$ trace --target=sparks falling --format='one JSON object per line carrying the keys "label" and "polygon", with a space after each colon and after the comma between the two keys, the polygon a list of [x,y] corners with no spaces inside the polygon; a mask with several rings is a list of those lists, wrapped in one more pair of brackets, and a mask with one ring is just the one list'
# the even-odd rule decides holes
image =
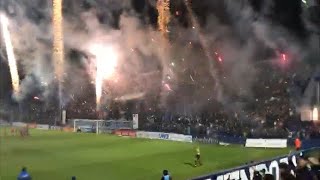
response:
{"label": "sparks falling", "polygon": [[[203,49],[205,54],[209,61],[210,71],[211,75],[214,79],[216,81],[215,85],[217,90],[219,90],[221,94],[222,90],[221,90],[222,88],[220,82],[219,76],[218,76],[216,67],[214,63],[215,58],[211,55],[208,41],[202,33],[200,29],[201,29],[200,25],[192,9],[190,0],[185,0],[184,2],[186,6],[187,10],[188,13],[191,21],[192,27],[197,35],[199,39],[199,41]],[[219,55],[218,57],[218,61],[222,63],[222,59]]]}
{"label": "sparks falling", "polygon": [[58,81],[59,97],[59,101],[61,107],[62,95],[62,87],[61,82],[63,81],[64,61],[64,53],[63,32],[63,25],[62,4],[62,0],[53,0],[53,17],[52,21],[53,31],[53,56],[55,72],[55,76]]}
{"label": "sparks falling", "polygon": [[98,45],[94,45],[90,47],[90,53],[91,53],[95,56],[96,64],[95,88],[96,90],[96,107],[98,111],[99,109],[101,104],[101,100],[103,88],[103,84],[104,80],[111,78],[111,77],[115,70],[117,63],[117,55],[112,47],[108,46]]}
{"label": "sparks falling", "polygon": [[169,33],[168,25],[170,21],[170,0],[158,0],[157,5],[158,15],[159,13],[158,19],[158,23],[159,29],[164,37],[168,38],[168,31]]}
{"label": "sparks falling", "polygon": [[5,43],[7,56],[8,60],[12,84],[14,95],[18,95],[17,94],[19,91],[20,82],[19,77],[16,60],[15,57],[13,49],[12,40],[11,42],[10,32],[8,26],[8,20],[6,16],[5,15],[1,15],[1,21],[3,38]]}
{"label": "sparks falling", "polygon": [[284,54],[281,54],[283,62],[284,61],[288,60],[287,59],[286,54],[282,53]]}

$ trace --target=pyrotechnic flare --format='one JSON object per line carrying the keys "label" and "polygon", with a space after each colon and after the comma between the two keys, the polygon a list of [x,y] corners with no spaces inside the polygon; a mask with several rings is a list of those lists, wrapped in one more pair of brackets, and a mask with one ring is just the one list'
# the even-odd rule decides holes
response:
{"label": "pyrotechnic flare", "polygon": [[8,60],[10,71],[11,78],[12,82],[13,92],[14,90],[14,95],[18,95],[16,94],[19,93],[19,87],[20,83],[19,80],[19,76],[16,61],[14,54],[13,47],[11,40],[10,34],[8,26],[8,20],[6,16],[4,15],[0,15],[1,17],[2,32],[5,43]]}
{"label": "pyrotechnic flare", "polygon": [[96,60],[96,75],[95,79],[96,91],[96,103],[97,109],[98,111],[101,103],[101,99],[103,88],[103,83],[105,79],[109,79],[112,75],[113,74],[117,64],[117,55],[114,50],[114,49],[109,46],[97,45],[93,45],[90,49],[90,53],[94,55]]}
{"label": "pyrotechnic flare", "polygon": [[168,25],[170,21],[170,0],[158,0],[157,5],[158,15],[159,13],[158,19],[158,23],[159,29],[162,33],[164,37],[168,38],[168,34],[169,30],[168,29]]}
{"label": "pyrotechnic flare", "polygon": [[318,121],[319,119],[319,114],[317,106],[316,108],[315,106],[312,112],[312,117],[314,118],[311,118],[315,121]]}
{"label": "pyrotechnic flare", "polygon": [[55,71],[55,76],[58,81],[59,95],[60,105],[61,107],[62,91],[61,82],[63,81],[64,61],[64,53],[63,32],[63,24],[62,5],[62,1],[64,0],[53,0],[53,17],[52,21],[53,31],[53,56]]}

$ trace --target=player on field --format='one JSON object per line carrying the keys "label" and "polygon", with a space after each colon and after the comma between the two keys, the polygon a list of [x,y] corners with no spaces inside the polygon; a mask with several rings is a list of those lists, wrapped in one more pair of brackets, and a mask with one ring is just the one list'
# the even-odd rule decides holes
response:
{"label": "player on field", "polygon": [[200,154],[200,148],[201,147],[197,146],[196,150],[195,161],[194,167],[195,165],[195,167],[200,166],[202,165],[201,161],[200,157],[201,159]]}
{"label": "player on field", "polygon": [[25,167],[23,167],[19,175],[18,176],[17,180],[31,180],[32,179],[28,172],[27,171]]}

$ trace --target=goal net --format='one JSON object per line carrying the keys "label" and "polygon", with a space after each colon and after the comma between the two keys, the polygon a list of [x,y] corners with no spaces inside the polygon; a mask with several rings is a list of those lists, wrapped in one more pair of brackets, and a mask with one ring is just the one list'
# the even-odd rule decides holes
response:
{"label": "goal net", "polygon": [[79,119],[75,119],[71,121],[73,122],[73,124],[74,132],[78,132],[95,133],[99,134],[100,133],[109,133],[117,129],[132,129],[133,125],[133,122],[131,121],[119,120],[97,120]]}
{"label": "goal net", "polygon": [[80,132],[91,133],[95,133],[99,134],[100,133],[99,126],[100,128],[104,121],[105,120],[97,120],[79,119],[76,119],[72,120],[74,132]]}

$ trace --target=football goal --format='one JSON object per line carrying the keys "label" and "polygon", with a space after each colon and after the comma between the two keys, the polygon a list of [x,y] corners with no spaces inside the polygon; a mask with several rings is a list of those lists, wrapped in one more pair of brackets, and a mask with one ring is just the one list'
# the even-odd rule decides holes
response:
{"label": "football goal", "polygon": [[72,120],[73,124],[73,128],[74,132],[97,133],[96,134],[104,133],[108,133],[114,130],[119,129],[132,129],[133,127],[133,123],[132,121],[120,120],[98,120],[80,119],[76,119]]}
{"label": "football goal", "polygon": [[99,134],[100,133],[99,126],[100,128],[104,121],[105,120],[98,120],[80,119],[74,119],[73,122],[73,126],[74,132],[78,132],[93,133]]}

